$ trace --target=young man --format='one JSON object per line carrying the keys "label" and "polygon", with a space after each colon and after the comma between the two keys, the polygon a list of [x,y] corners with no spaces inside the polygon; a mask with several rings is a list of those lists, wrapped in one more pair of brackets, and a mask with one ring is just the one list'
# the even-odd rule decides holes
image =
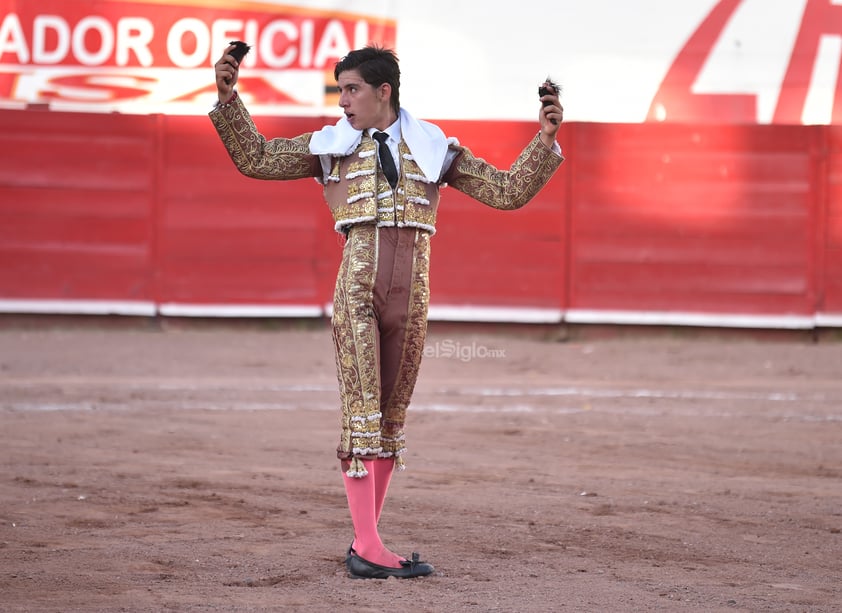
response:
{"label": "young man", "polygon": [[554,139],[564,115],[555,91],[543,96],[539,117],[540,129],[508,171],[501,171],[474,155],[434,125],[412,117],[399,103],[400,69],[393,51],[371,46],[353,51],[336,64],[335,71],[344,116],[334,125],[295,137],[266,140],[259,132],[234,88],[238,78],[238,62],[230,55],[233,45],[214,66],[219,102],[210,117],[237,168],[246,176],[263,179],[315,178],[322,186],[337,230],[347,236],[334,294],[333,334],[342,408],[341,434],[338,451],[355,537],[345,560],[352,578],[418,577],[433,573],[432,565],[419,561],[416,553],[408,561],[383,546],[377,525],[394,468],[403,469],[405,417],[418,373],[427,327],[430,238],[435,231],[440,188],[446,184],[492,207],[507,210],[523,207],[547,182],[564,159]]}

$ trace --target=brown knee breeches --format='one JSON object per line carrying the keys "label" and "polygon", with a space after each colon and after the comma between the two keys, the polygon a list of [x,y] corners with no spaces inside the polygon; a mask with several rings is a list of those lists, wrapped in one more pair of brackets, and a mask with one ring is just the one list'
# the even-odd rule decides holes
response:
{"label": "brown knee breeches", "polygon": [[[401,455],[405,452],[404,429],[406,413],[416,381],[425,342],[429,296],[429,233],[419,229],[362,225],[352,227],[348,235],[336,283],[334,299],[333,334],[342,409],[342,431],[337,457],[346,460],[361,458],[395,457],[399,469],[403,467]],[[352,461],[348,476],[362,476],[366,473],[360,462]]]}

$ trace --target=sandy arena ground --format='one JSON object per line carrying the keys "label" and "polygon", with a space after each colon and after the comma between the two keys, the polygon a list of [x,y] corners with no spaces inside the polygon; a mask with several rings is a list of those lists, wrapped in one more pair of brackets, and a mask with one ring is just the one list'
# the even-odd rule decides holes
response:
{"label": "sandy arena ground", "polygon": [[342,557],[353,535],[335,453],[338,406],[330,336],[326,325],[284,326],[67,325],[2,325],[0,329],[0,605],[2,611],[421,611],[428,612],[637,611],[841,611],[842,600],[842,342],[831,340],[670,335],[552,340],[508,330],[433,328],[408,425],[408,470],[395,476],[380,526],[385,543],[404,555],[416,550],[437,567],[435,576],[417,580],[357,581],[347,578]]}

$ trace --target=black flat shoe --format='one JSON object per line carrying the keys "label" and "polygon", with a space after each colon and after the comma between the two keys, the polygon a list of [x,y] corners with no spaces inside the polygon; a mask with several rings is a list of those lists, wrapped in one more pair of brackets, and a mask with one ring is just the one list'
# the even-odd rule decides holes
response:
{"label": "black flat shoe", "polygon": [[403,578],[412,578],[430,575],[434,572],[434,567],[430,564],[419,560],[419,553],[413,553],[410,560],[402,560],[400,568],[385,567],[368,561],[350,552],[354,551],[349,549],[349,554],[346,560],[347,569],[351,577],[357,579],[386,579],[390,577]]}

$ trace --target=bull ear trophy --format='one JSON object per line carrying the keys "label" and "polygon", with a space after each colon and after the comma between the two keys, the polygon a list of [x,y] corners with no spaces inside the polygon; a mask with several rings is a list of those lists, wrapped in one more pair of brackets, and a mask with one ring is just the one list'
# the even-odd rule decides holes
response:
{"label": "bull ear trophy", "polygon": [[236,48],[231,51],[230,55],[232,55],[239,64],[252,47],[243,41],[236,40],[228,42]]}
{"label": "bull ear trophy", "polygon": [[[546,84],[539,87],[538,94],[540,98],[546,95],[555,94],[560,95],[561,91],[561,87],[552,80],[549,75],[545,80]],[[554,126],[558,124],[557,120],[553,119],[549,119]],[[545,101],[541,104],[544,106],[549,106],[551,102]],[[551,91],[546,85],[549,85],[552,89]]]}

